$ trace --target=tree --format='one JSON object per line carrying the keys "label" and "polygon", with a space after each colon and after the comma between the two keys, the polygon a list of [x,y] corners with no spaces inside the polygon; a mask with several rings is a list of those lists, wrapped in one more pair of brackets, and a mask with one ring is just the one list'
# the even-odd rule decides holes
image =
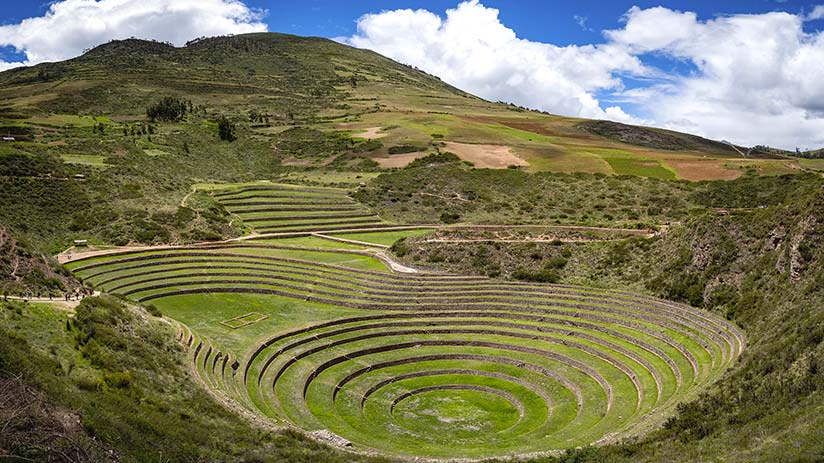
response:
{"label": "tree", "polygon": [[166,121],[175,122],[181,120],[185,115],[191,105],[185,101],[177,98],[167,96],[151,106],[147,107],[146,112],[150,121]]}
{"label": "tree", "polygon": [[218,122],[218,133],[220,140],[232,142],[236,139],[235,128],[234,124],[229,121],[225,116],[221,116]]}

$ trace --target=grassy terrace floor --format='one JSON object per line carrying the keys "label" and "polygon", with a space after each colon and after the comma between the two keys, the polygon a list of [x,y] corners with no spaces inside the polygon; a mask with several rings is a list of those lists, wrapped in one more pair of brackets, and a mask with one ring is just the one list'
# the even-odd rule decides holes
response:
{"label": "grassy terrace floor", "polygon": [[309,187],[261,182],[256,184],[247,184],[213,189],[209,192],[223,207],[257,233],[273,233],[311,230],[320,231],[332,231],[342,229],[368,229],[388,225],[375,214],[348,196],[348,190],[332,188]]}
{"label": "grassy terrace floor", "polygon": [[[66,266],[97,289],[154,305],[179,323],[178,337],[207,386],[263,417],[308,431],[328,430],[352,442],[356,449],[372,449],[394,455],[473,458],[531,453],[566,448],[642,431],[665,418],[674,405],[717,378],[744,349],[744,339],[735,327],[695,308],[626,292],[555,285],[540,285],[434,273],[395,273],[379,259],[374,245],[387,245],[399,237],[424,233],[420,230],[335,234],[349,243],[307,236],[115,253],[72,261]],[[219,199],[257,194],[248,189],[220,194]],[[330,194],[305,188],[300,195]]]}

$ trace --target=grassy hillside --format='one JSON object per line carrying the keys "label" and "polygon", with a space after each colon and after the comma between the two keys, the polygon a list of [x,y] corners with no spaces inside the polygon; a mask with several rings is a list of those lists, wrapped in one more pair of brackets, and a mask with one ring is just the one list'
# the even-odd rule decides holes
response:
{"label": "grassy hillside", "polygon": [[[824,265],[822,216],[824,193],[820,177],[810,176],[791,187],[787,177],[775,185],[784,195],[769,207],[725,213],[706,211],[685,219],[684,223],[652,239],[566,241],[562,235],[554,242],[507,242],[499,236],[486,236],[486,241],[449,244],[425,236],[397,242],[392,249],[410,263],[488,276],[490,272],[512,279],[532,279],[548,274],[553,282],[610,288],[624,287],[706,308],[736,322],[748,335],[748,347],[735,369],[696,401],[679,406],[679,414],[669,420],[661,430],[621,445],[570,453],[570,461],[765,461],[819,461],[822,457],[821,414],[824,384],[820,370],[824,357],[822,323],[822,280]],[[695,192],[695,200],[713,202],[727,195],[745,195],[761,181],[752,179],[755,183],[728,182],[714,192]]]}
{"label": "grassy hillside", "polygon": [[[357,449],[409,456],[503,456],[608,441],[533,461],[821,461],[822,415],[823,197],[820,159],[794,159],[766,149],[752,150],[665,130],[555,116],[479,99],[409,66],[327,40],[272,33],[202,39],[180,47],[135,39],[104,44],[75,59],[0,72],[0,131],[16,140],[0,144],[0,281],[10,295],[91,286],[109,295],[84,301],[74,313],[10,299],[0,305],[0,381],[12,399],[0,401],[0,454],[58,461],[381,461],[333,449],[292,431],[272,430],[273,423],[314,431],[329,429],[352,440]],[[420,349],[422,365],[398,356]],[[74,248],[53,259],[79,238],[91,246]]]}
{"label": "grassy hillside", "polygon": [[[42,305],[0,301],[0,382],[11,387],[3,390],[4,400],[0,405],[0,459],[10,455],[18,456],[7,461],[96,462],[104,461],[145,462],[181,461],[336,462],[352,461],[352,457],[322,446],[294,433],[273,432],[265,427],[261,428],[228,410],[203,390],[188,368],[181,363],[180,348],[174,341],[172,328],[165,321],[150,316],[143,311],[109,298],[90,298],[83,301],[74,315]],[[43,390],[49,399],[31,395],[30,386]]]}
{"label": "grassy hillside", "polygon": [[[328,40],[275,34],[254,34],[200,40],[180,48],[154,42],[127,40],[104,44],[75,59],[0,72],[0,131],[17,139],[0,145],[0,222],[41,251],[52,252],[67,247],[73,239],[87,239],[96,244],[180,243],[237,236],[227,210],[189,191],[197,183],[243,182],[264,179],[343,186],[357,185],[385,169],[396,169],[431,153],[451,151],[475,167],[514,168],[528,172],[620,174],[665,179],[727,179],[754,174],[771,175],[815,168],[808,160],[743,158],[725,145],[682,134],[623,126],[623,132],[659,135],[618,137],[594,128],[591,122],[539,113],[512,106],[486,102],[443,83],[439,79],[366,50],[357,50]],[[218,139],[218,123],[223,117],[234,129],[233,142]],[[646,213],[621,214],[628,221],[646,221]]]}

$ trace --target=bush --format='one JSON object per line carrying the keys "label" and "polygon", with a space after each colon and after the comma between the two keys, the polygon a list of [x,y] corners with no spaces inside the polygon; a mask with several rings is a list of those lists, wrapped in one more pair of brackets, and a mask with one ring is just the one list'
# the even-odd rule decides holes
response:
{"label": "bush", "polygon": [[556,269],[560,270],[564,268],[567,264],[567,258],[556,256],[551,258],[545,263],[544,268],[549,270]]}
{"label": "bush", "polygon": [[532,271],[522,268],[518,268],[511,275],[513,279],[524,281],[547,283],[556,283],[560,280],[560,276],[554,271],[545,268],[538,271]]}
{"label": "bush", "polygon": [[162,314],[158,308],[153,304],[148,304],[144,305],[144,307],[147,312],[153,316],[158,317],[162,317]]}
{"label": "bush", "polygon": [[218,133],[220,140],[225,141],[231,142],[236,140],[235,125],[231,122],[224,116],[221,116],[218,122]]}
{"label": "bush", "polygon": [[445,164],[460,162],[462,160],[456,155],[449,152],[443,152],[439,153],[433,153],[415,160],[406,166],[407,169]]}
{"label": "bush", "polygon": [[409,245],[406,242],[406,237],[402,237],[395,242],[390,248],[390,251],[399,257],[403,257],[409,253],[410,251]]}
{"label": "bush", "polygon": [[152,121],[156,120],[173,122],[181,120],[185,115],[191,105],[190,101],[188,105],[186,101],[173,97],[168,96],[163,98],[157,103],[151,106],[147,107],[146,111],[148,118]]}
{"label": "bush", "polygon": [[459,221],[460,217],[461,216],[457,213],[448,211],[444,211],[440,216],[440,219],[442,223],[449,224],[455,223]]}
{"label": "bush", "polygon": [[401,154],[414,152],[418,152],[426,150],[426,147],[424,147],[413,145],[399,145],[397,146],[393,146],[388,149],[388,154]]}
{"label": "bush", "polygon": [[108,372],[104,374],[104,381],[107,386],[118,389],[124,389],[129,388],[132,382],[132,375],[127,372]]}

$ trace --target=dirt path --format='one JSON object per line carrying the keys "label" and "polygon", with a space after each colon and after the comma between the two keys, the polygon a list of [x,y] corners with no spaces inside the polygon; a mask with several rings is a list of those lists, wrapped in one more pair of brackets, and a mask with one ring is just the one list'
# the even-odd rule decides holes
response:
{"label": "dirt path", "polygon": [[363,246],[374,247],[384,249],[388,249],[390,246],[379,244],[356,240],[352,240],[348,239],[331,236],[319,233],[312,233],[311,235],[319,238],[338,242],[359,245]]}
{"label": "dirt path", "polygon": [[379,251],[374,254],[377,258],[386,264],[394,271],[400,273],[421,273],[418,269],[406,266],[395,260],[394,258],[384,251]]}
{"label": "dirt path", "polygon": [[632,229],[588,226],[568,225],[538,225],[530,224],[528,225],[449,225],[435,226],[438,228],[444,230],[456,229],[461,230],[467,230],[480,229],[487,230],[538,229],[556,230],[577,231],[593,231],[615,233],[621,233],[633,235],[650,235],[655,233],[655,230],[645,229]]}
{"label": "dirt path", "polygon": [[570,238],[553,237],[549,238],[523,239],[493,239],[495,238],[485,239],[481,238],[475,239],[429,239],[424,241],[428,243],[490,243],[552,243],[556,242],[571,243],[598,242],[603,242],[620,240],[622,238],[605,238],[601,239],[595,238]]}
{"label": "dirt path", "polygon": [[191,196],[195,191],[195,189],[192,189],[183,197],[179,205],[181,206],[179,207],[185,207],[185,204]]}
{"label": "dirt path", "polygon": [[[627,234],[638,236],[651,237],[657,235],[654,230],[638,229],[605,228],[601,227],[552,225],[450,225],[424,224],[422,225],[401,225],[389,227],[380,227],[361,229],[344,229],[320,232],[306,231],[256,234],[251,234],[225,240],[195,243],[184,245],[127,246],[80,251],[73,247],[66,250],[56,256],[59,263],[64,264],[80,259],[100,256],[129,251],[148,251],[180,248],[178,247],[239,242],[259,238],[278,238],[299,237],[317,235],[322,238],[329,239],[337,238],[328,235],[351,232],[363,233],[426,229],[439,230],[503,230],[532,229],[582,231],[596,231]],[[394,262],[393,270],[405,273],[414,273],[418,271],[387,259],[387,263]],[[383,247],[373,243],[363,242],[341,238],[335,241],[348,242],[373,247]],[[455,242],[470,242],[474,240],[451,240]],[[535,240],[531,242],[541,242]]]}
{"label": "dirt path", "polygon": [[58,254],[55,256],[60,264],[64,264],[78,259],[92,257],[101,256],[126,251],[155,250],[160,249],[173,248],[176,246],[170,245],[164,245],[160,246],[123,246],[106,249],[83,251],[77,252],[75,248],[71,248]]}
{"label": "dirt path", "polygon": [[[28,298],[17,296],[6,296],[10,300],[27,301],[31,303],[45,303],[50,304],[65,310],[74,310],[80,303],[82,299],[78,300],[74,299],[67,301],[61,296],[50,299],[47,297],[36,297]],[[100,295],[100,291],[95,291],[93,295],[98,296]]]}
{"label": "dirt path", "polygon": [[372,139],[376,139],[384,137],[388,135],[388,133],[380,132],[382,129],[382,127],[371,127],[360,133],[356,133],[351,136],[357,138]]}

